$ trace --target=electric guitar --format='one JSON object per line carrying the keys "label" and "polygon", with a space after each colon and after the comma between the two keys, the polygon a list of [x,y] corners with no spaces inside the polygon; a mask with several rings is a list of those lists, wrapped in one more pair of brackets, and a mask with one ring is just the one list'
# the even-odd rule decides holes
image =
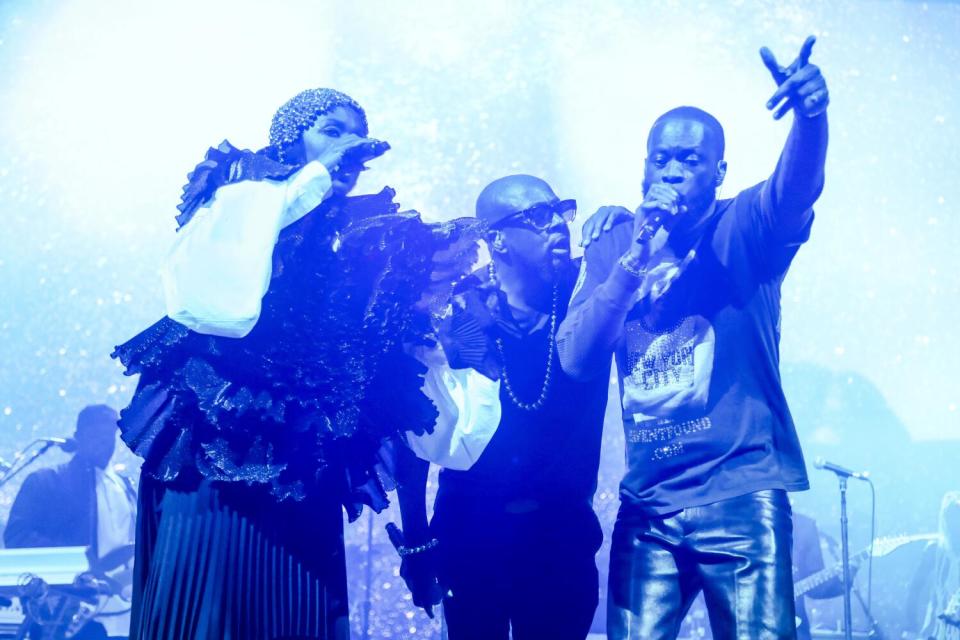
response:
{"label": "electric guitar", "polygon": [[[872,544],[851,557],[849,562],[852,569],[858,568],[861,563],[872,555],[874,557],[882,557],[907,544],[918,541],[929,541],[937,538],[937,534],[915,534],[877,538]],[[831,580],[842,577],[843,571],[843,566],[841,562],[829,567],[825,568],[794,583],[794,595],[797,599]],[[801,623],[801,619],[797,616],[795,621],[798,628]]]}
{"label": "electric guitar", "polygon": [[[911,542],[936,539],[936,534],[915,534],[877,538],[872,544],[851,557],[850,562],[851,568],[857,568],[866,559],[871,556],[876,557],[882,557]],[[842,577],[843,568],[842,562],[821,570],[794,583],[794,597],[798,598],[823,584],[837,577]]]}

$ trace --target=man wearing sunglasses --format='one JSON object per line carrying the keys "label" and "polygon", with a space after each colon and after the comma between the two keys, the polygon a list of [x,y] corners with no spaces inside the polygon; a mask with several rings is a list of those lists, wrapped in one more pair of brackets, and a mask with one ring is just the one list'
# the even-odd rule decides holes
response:
{"label": "man wearing sunglasses", "polygon": [[602,427],[608,389],[608,375],[577,383],[560,368],[555,339],[577,279],[579,261],[572,260],[568,223],[577,212],[574,200],[560,200],[545,181],[525,174],[498,179],[482,190],[475,211],[487,227],[486,242],[493,261],[457,287],[453,312],[440,333],[450,377],[470,372],[460,390],[465,402],[478,403],[488,393],[493,407],[458,407],[459,416],[480,415],[467,431],[493,433],[486,443],[469,440],[467,460],[448,464],[441,470],[433,518],[428,531],[424,496],[428,463],[408,455],[401,458],[399,495],[406,541],[401,572],[412,592],[414,603],[428,611],[442,598],[450,640],[472,639],[495,640],[543,638],[581,640],[588,635],[598,599],[598,575],[594,559],[603,536],[591,504],[598,472]]}
{"label": "man wearing sunglasses", "polygon": [[674,639],[692,600],[703,591],[714,638],[795,638],[791,563],[791,509],[785,492],[809,488],[803,458],[781,385],[779,370],[780,287],[795,253],[810,234],[814,205],[823,187],[827,137],[827,88],[819,69],[808,62],[814,39],[810,37],[791,66],[782,69],[766,47],[760,55],[778,86],[767,105],[777,119],[793,110],[793,126],[771,178],[726,200],[715,197],[726,173],[723,129],[713,116],[697,108],[680,106],[657,119],[648,135],[643,199],[634,222],[617,226],[588,245],[584,281],[557,336],[562,367],[578,379],[605,376],[612,353],[618,362],[628,467],[620,488],[621,506],[612,537],[608,600],[608,637],[614,638]]}

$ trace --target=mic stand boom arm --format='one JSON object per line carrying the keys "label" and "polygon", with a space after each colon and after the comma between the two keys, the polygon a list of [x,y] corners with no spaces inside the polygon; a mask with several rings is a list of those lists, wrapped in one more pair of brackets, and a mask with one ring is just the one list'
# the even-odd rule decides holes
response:
{"label": "mic stand boom arm", "polygon": [[[32,442],[14,456],[14,463],[0,475],[0,487],[1,487],[53,447],[58,445],[57,441],[49,440],[39,439]],[[24,459],[24,454],[39,443],[43,445],[34,451],[30,456]]]}

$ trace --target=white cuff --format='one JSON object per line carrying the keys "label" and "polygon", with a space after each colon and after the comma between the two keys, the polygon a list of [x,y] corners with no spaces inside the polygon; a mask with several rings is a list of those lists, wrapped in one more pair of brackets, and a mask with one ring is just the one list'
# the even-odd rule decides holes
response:
{"label": "white cuff", "polygon": [[324,201],[330,195],[332,188],[332,179],[326,167],[318,161],[311,161],[287,180],[286,198],[284,214],[281,220],[281,229],[295,222],[311,211]]}

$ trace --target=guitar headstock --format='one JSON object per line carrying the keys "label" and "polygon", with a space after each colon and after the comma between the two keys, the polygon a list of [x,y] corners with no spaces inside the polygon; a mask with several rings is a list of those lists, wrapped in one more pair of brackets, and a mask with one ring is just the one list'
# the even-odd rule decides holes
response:
{"label": "guitar headstock", "polygon": [[937,534],[913,534],[911,535],[903,535],[883,537],[875,539],[872,545],[871,554],[874,557],[882,557],[907,544],[918,541],[929,541],[937,538]]}

